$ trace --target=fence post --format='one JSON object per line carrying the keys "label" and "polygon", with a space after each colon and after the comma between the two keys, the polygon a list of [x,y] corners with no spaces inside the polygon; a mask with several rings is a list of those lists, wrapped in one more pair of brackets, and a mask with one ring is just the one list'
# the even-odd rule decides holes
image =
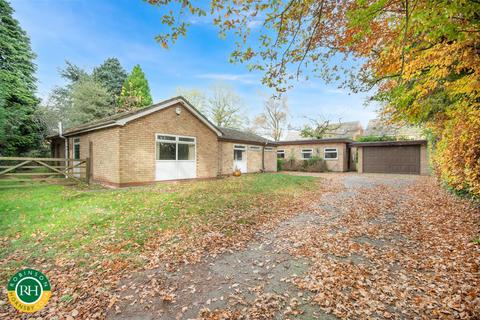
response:
{"label": "fence post", "polygon": [[87,184],[90,184],[90,168],[91,166],[90,157],[87,157],[86,160],[86,173],[85,171],[86,176],[85,179]]}
{"label": "fence post", "polygon": [[87,163],[89,175],[88,178],[88,182],[89,184],[93,177],[93,142],[91,141],[89,141],[89,150]]}

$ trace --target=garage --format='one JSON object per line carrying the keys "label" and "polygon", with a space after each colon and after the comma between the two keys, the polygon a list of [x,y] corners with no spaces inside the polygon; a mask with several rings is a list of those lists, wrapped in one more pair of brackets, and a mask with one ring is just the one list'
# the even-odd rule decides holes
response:
{"label": "garage", "polygon": [[408,174],[425,174],[426,161],[421,160],[426,160],[426,156],[421,154],[426,153],[426,141],[420,141],[399,141],[377,142],[354,143],[353,145],[359,148],[359,172],[370,173],[385,173]]}

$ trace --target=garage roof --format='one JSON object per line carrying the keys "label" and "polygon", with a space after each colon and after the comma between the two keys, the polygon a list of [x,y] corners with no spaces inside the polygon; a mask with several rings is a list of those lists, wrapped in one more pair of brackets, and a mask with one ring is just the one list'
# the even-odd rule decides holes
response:
{"label": "garage roof", "polygon": [[363,142],[353,142],[349,145],[356,147],[380,146],[395,146],[416,145],[426,145],[428,141],[424,140],[405,140],[401,141],[383,141]]}

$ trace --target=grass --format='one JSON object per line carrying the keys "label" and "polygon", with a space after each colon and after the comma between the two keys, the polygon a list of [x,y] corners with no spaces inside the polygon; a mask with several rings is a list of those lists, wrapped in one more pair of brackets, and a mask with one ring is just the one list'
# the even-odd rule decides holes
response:
{"label": "grass", "polygon": [[[169,183],[160,183],[152,186],[113,190],[98,188],[87,188],[83,189],[61,186],[42,186],[38,187],[0,190],[1,233],[0,262],[5,272],[41,259],[53,260],[58,259],[72,259],[78,263],[96,256],[105,259],[122,257],[126,259],[138,256],[146,242],[162,233],[179,229],[193,228],[209,223],[222,223],[226,211],[246,211],[264,201],[288,197],[292,197],[295,193],[315,188],[315,178],[275,174],[256,174],[234,178],[173,184]],[[229,215],[228,219],[239,225],[249,225],[256,216],[241,215],[237,217]],[[4,279],[7,275],[2,272],[0,278]]]}

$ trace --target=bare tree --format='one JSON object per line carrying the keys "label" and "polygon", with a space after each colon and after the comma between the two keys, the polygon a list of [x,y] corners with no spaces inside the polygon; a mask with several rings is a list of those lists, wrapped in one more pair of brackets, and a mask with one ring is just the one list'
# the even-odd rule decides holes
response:
{"label": "bare tree", "polygon": [[338,124],[334,124],[329,120],[322,117],[316,118],[304,117],[311,123],[303,126],[300,133],[302,137],[307,137],[317,139],[321,139],[340,128],[341,124],[340,119]]}
{"label": "bare tree", "polygon": [[241,113],[242,108],[243,110],[244,104],[242,98],[234,91],[232,87],[222,83],[218,83],[212,87],[212,91],[211,94],[207,100],[208,104],[208,113],[214,124],[220,127],[241,128],[245,122],[245,117]]}
{"label": "bare tree", "polygon": [[194,88],[188,88],[178,87],[176,90],[176,94],[183,97],[198,110],[203,113],[207,113],[208,108],[207,103],[207,98],[205,94],[201,90]]}
{"label": "bare tree", "polygon": [[270,98],[264,102],[264,109],[262,113],[255,118],[254,122],[254,126],[262,130],[264,134],[271,138],[275,141],[279,141],[283,134],[286,124],[287,120],[288,108],[287,98],[284,96],[278,99],[274,98]]}

